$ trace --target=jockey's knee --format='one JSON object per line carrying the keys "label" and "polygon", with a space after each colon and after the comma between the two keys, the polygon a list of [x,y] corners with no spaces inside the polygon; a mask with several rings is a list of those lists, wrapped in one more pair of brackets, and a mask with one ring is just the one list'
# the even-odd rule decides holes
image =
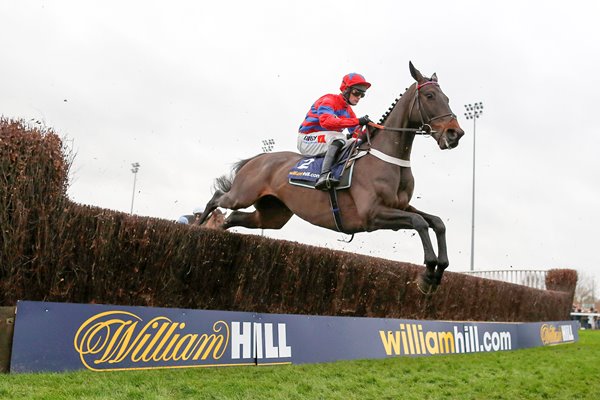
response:
{"label": "jockey's knee", "polygon": [[341,139],[334,139],[330,144],[330,145],[335,146],[339,148],[343,147],[345,143],[345,141]]}

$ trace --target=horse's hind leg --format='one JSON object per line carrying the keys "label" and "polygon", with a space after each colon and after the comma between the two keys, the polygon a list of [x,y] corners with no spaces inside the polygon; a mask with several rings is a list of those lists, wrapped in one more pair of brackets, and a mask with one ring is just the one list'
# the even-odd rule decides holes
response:
{"label": "horse's hind leg", "polygon": [[253,229],[281,229],[289,220],[293,214],[280,200],[273,196],[266,196],[259,199],[254,205],[256,210],[252,212],[234,211],[226,220],[223,225],[224,230],[231,227],[240,226]]}
{"label": "horse's hind leg", "polygon": [[203,224],[211,213],[218,207],[218,203],[221,198],[224,194],[225,193],[220,190],[216,190],[212,197],[206,205],[204,211],[200,217],[198,224]]}
{"label": "horse's hind leg", "polygon": [[[233,181],[233,183],[226,181],[223,190],[217,189],[207,204],[199,220],[199,224],[204,223],[212,212],[219,207],[232,210],[237,210],[241,208],[245,208],[250,206],[259,200],[260,186],[254,185],[250,182],[243,179]],[[233,226],[246,226],[242,224],[228,225],[225,222],[223,229]],[[232,218],[234,220],[242,215],[247,213],[239,212]]]}

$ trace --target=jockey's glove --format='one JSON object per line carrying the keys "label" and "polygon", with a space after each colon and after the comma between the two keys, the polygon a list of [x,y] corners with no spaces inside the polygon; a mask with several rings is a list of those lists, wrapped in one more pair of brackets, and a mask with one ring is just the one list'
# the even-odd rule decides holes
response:
{"label": "jockey's glove", "polygon": [[363,126],[368,124],[368,123],[372,121],[370,120],[368,115],[366,115],[364,116],[359,118],[359,125]]}

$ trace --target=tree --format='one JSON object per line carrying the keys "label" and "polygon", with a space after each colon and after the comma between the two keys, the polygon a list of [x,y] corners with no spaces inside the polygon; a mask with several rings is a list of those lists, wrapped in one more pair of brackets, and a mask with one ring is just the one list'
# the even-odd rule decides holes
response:
{"label": "tree", "polygon": [[576,288],[574,301],[582,307],[586,304],[589,308],[591,304],[595,306],[597,294],[597,290],[595,282],[595,277],[589,273],[578,271],[578,279]]}

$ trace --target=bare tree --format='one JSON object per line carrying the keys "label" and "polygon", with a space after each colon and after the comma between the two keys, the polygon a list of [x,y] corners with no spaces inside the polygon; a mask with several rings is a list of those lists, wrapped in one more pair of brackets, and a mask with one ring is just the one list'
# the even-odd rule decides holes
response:
{"label": "bare tree", "polygon": [[594,276],[586,272],[578,271],[578,279],[576,288],[574,301],[583,307],[583,305],[594,305],[594,308],[596,302],[597,290]]}

